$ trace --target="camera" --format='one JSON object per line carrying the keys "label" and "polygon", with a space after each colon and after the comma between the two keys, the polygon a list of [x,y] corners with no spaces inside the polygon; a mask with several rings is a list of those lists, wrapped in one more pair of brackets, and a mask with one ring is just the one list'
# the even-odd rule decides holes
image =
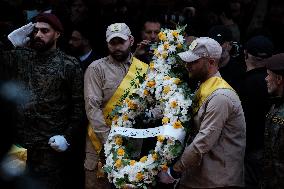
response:
{"label": "camera", "polygon": [[230,56],[234,58],[239,57],[243,52],[243,48],[241,44],[237,42],[233,41],[232,40],[231,45],[232,47],[230,51]]}

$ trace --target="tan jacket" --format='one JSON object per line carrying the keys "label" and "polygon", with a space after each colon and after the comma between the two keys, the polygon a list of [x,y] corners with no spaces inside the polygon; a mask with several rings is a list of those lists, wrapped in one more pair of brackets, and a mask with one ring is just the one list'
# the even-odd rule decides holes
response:
{"label": "tan jacket", "polygon": [[[183,172],[181,180],[181,188],[210,188],[232,186],[244,186],[244,158],[246,139],[246,125],[241,103],[235,92],[229,89],[218,89],[209,96],[202,105],[194,118],[194,123],[199,131],[190,145],[186,147],[179,161],[177,161],[174,167],[177,171]],[[215,76],[220,76],[218,72]]]}
{"label": "tan jacket", "polygon": [[[97,60],[90,64],[85,73],[84,80],[84,91],[85,107],[88,119],[95,132],[103,145],[106,141],[110,130],[110,127],[106,125],[103,115],[102,109],[103,109],[116,90],[127,73],[130,66],[130,58],[123,62],[116,62],[110,55],[101,59]],[[90,151],[93,152],[94,150],[90,148],[91,146],[87,139],[86,152]]]}

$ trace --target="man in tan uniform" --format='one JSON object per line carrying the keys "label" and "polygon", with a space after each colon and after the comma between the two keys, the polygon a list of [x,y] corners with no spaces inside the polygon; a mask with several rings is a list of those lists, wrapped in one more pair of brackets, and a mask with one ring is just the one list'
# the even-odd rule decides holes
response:
{"label": "man in tan uniform", "polygon": [[166,172],[162,172],[160,175],[161,182],[168,183],[174,182],[174,178],[181,176],[179,189],[205,188],[232,189],[244,187],[244,158],[246,139],[246,125],[242,108],[241,103],[236,93],[228,83],[223,79],[218,71],[218,62],[221,56],[222,49],[218,42],[208,37],[200,37],[193,41],[190,46],[188,51],[178,54],[180,58],[184,61],[191,78],[197,79],[200,83],[199,88],[195,95],[193,106],[193,125],[197,133],[190,145],[185,147],[184,151],[179,160]]}
{"label": "man in tan uniform", "polygon": [[[92,129],[102,145],[106,142],[110,129],[106,124],[103,114],[103,109],[115,92],[123,79],[127,73],[129,69],[132,56],[130,47],[133,45],[134,39],[128,26],[124,23],[115,23],[108,26],[106,33],[106,39],[109,51],[109,56],[97,60],[90,64],[85,73],[84,84],[84,94],[86,113]],[[96,188],[97,189],[102,188],[106,189],[111,187],[106,178],[97,178],[97,166],[99,158],[104,159],[103,149],[100,154],[96,151],[93,144],[87,135],[86,144],[85,173],[86,175],[85,184],[86,189]]]}

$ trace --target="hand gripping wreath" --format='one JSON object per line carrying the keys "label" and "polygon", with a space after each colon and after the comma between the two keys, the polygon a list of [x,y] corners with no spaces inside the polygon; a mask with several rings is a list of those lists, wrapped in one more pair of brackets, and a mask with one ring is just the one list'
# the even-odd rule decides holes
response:
{"label": "hand gripping wreath", "polygon": [[[122,99],[123,102],[121,106],[116,107],[112,114],[112,124],[110,133],[107,141],[104,147],[106,158],[106,162],[104,169],[108,174],[109,181],[114,183],[117,188],[122,188],[125,186],[130,186],[134,188],[146,188],[151,185],[155,185],[155,180],[159,171],[166,170],[168,165],[182,152],[184,139],[189,120],[189,115],[188,110],[192,102],[192,96],[187,85],[180,79],[183,75],[184,69],[177,57],[177,53],[185,50],[184,38],[182,34],[185,28],[178,28],[175,30],[163,29],[159,34],[160,42],[154,46],[154,55],[148,71],[147,75],[133,92],[133,93],[126,98]],[[155,148],[151,150],[147,156],[140,157],[135,160],[131,157],[130,153],[126,146],[128,138],[147,138],[156,136],[157,140]],[[159,127],[151,128],[147,128],[147,121],[153,119],[153,110],[160,109],[162,112],[162,120]],[[143,117],[144,129],[136,129],[132,127],[137,123],[138,117]]]}

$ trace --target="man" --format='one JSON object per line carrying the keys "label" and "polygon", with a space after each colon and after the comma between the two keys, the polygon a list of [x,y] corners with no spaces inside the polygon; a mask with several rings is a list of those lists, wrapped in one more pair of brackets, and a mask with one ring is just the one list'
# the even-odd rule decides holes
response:
{"label": "man", "polygon": [[284,84],[284,54],[282,53],[273,56],[269,58],[264,61],[267,69],[267,75],[266,80],[267,84],[268,92],[271,96],[272,106],[268,114],[267,115],[265,133],[265,145],[264,149],[265,153],[264,160],[264,180],[262,188],[267,189],[280,189],[284,188],[284,164],[283,160],[284,148],[284,103],[283,99],[284,93],[283,94]]}
{"label": "man", "polygon": [[157,20],[153,19],[148,19],[144,22],[143,27],[143,28],[141,32],[141,36],[142,40],[141,42],[137,44],[137,47],[134,53],[134,56],[138,58],[140,60],[146,63],[150,63],[150,60],[151,62],[153,56],[151,48],[151,44],[156,43],[159,41],[158,35],[160,31],[161,27],[161,23]]}
{"label": "man", "polygon": [[[54,14],[44,13],[37,16],[34,24],[30,23],[14,31],[8,35],[9,39],[16,48],[10,51],[1,51],[1,69],[5,74],[1,74],[2,79],[9,80],[16,80],[27,91],[29,99],[21,106],[20,113],[20,119],[17,125],[17,129],[16,142],[28,150],[27,166],[32,175],[44,184],[48,188],[65,188],[64,182],[72,182],[66,178],[68,174],[64,171],[67,166],[65,163],[70,157],[66,156],[67,149],[71,149],[75,141],[71,140],[80,127],[84,109],[82,87],[83,76],[78,61],[57,49],[57,41],[63,32],[63,28],[61,22]],[[22,47],[29,45],[30,48]]]}
{"label": "man", "polygon": [[265,66],[262,62],[267,58],[271,57],[273,52],[273,45],[271,41],[267,38],[263,36],[255,36],[248,40],[245,47],[245,60],[247,69],[240,86],[240,93],[239,93],[243,108],[246,121],[246,134],[247,138],[246,143],[245,166],[245,176],[246,188],[250,189],[260,188],[260,185],[262,177],[262,165],[264,142],[264,135],[265,121],[266,115],[269,110],[269,101],[267,88],[265,78],[267,74]]}
{"label": "man", "polygon": [[[123,79],[127,73],[129,69],[132,56],[130,47],[133,45],[134,39],[128,26],[124,23],[115,23],[108,26],[106,33],[106,39],[109,52],[109,56],[103,58],[95,61],[88,67],[85,74],[84,87],[85,108],[89,122],[90,122],[91,128],[95,133],[102,145],[106,142],[110,128],[107,124],[102,111],[117,89]],[[86,149],[85,170],[86,180],[85,184],[87,189],[96,188],[110,188],[110,185],[106,178],[97,178],[100,170],[97,169],[98,161],[99,160],[98,153],[95,149],[89,135],[86,140]],[[103,150],[102,149],[99,155],[101,160],[105,159]]]}
{"label": "man", "polygon": [[189,50],[178,54],[180,58],[184,61],[191,78],[195,78],[200,81],[200,85],[196,94],[192,110],[193,115],[194,127],[198,132],[191,143],[185,149],[179,160],[168,170],[168,173],[164,172],[160,173],[160,180],[165,183],[174,182],[173,178],[177,178],[182,175],[180,182],[180,188],[236,188],[244,186],[244,167],[245,139],[245,121],[241,103],[235,91],[222,79],[218,70],[218,64],[222,51],[222,47],[215,40],[205,37],[200,37],[193,41],[189,47]]}
{"label": "man", "polygon": [[93,34],[87,23],[82,22],[82,23],[76,25],[73,29],[69,43],[71,54],[76,57],[79,58],[81,64],[80,64],[83,71],[84,72],[91,63],[98,58],[94,51],[92,47],[92,39],[91,37]]}
{"label": "man", "polygon": [[[91,36],[93,35],[93,31],[89,26],[87,22],[82,22],[74,26],[69,43],[70,51],[71,55],[76,56],[79,61],[84,74],[86,72],[85,71],[90,64],[97,59],[98,59],[98,57],[93,48],[92,45],[93,40]],[[85,181],[84,174],[85,147],[85,143],[86,131],[88,125],[88,121],[86,116],[84,116],[84,125],[82,130],[76,134],[76,140],[78,145],[76,146],[73,154],[71,154],[74,159],[73,160],[74,165],[73,167],[72,166],[73,171],[71,169],[70,172],[75,172],[74,176],[74,180],[75,180],[79,183],[81,183],[77,185],[83,186]],[[75,166],[77,166],[77,171],[74,171],[74,167]],[[79,187],[74,187],[77,188]]]}
{"label": "man", "polygon": [[221,45],[222,49],[222,53],[221,58],[219,62],[219,71],[223,79],[230,84],[237,93],[239,93],[242,78],[245,72],[245,66],[243,58],[238,51],[240,51],[239,46],[233,45],[233,39],[231,30],[229,29],[225,26],[221,25],[216,25],[218,26],[213,26],[209,31],[207,36],[215,40]]}

